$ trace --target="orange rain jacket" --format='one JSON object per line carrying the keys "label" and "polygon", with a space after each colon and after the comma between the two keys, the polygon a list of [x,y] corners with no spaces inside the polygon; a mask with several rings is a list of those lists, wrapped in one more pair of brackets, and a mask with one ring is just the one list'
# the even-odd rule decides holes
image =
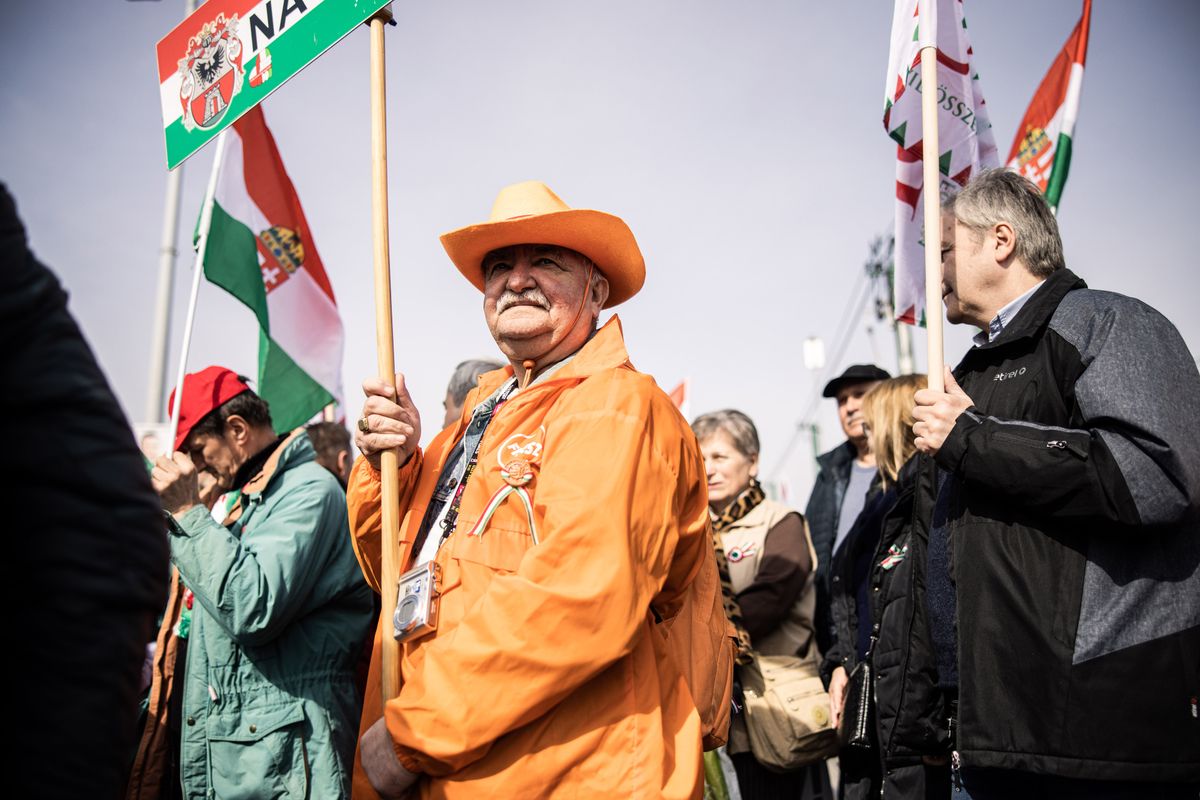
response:
{"label": "orange rain jacket", "polygon": [[[690,428],[651,377],[635,372],[626,353],[619,321],[614,317],[564,367],[500,405],[481,442],[477,466],[464,491],[456,530],[437,552],[443,573],[439,628],[401,647],[401,693],[386,705],[387,725],[403,766],[424,775],[418,785],[421,798],[542,797],[700,798],[702,791],[702,721],[664,629],[700,585],[716,581],[702,457]],[[400,470],[401,564],[413,558],[413,543],[446,457],[464,432],[474,405],[492,394],[513,372],[508,368],[482,376],[458,423],[441,432],[424,453],[418,450]],[[367,581],[378,590],[381,569],[379,475],[361,458],[349,482],[349,510],[356,551]],[[478,535],[468,535],[493,495],[505,486],[500,467],[516,454],[531,464],[536,475],[528,487],[540,544],[532,544],[528,513],[519,498],[509,495]],[[708,676],[710,686],[731,680],[732,642],[719,600],[699,616],[702,634],[729,646],[723,675]],[[378,630],[360,733],[380,718],[380,660]],[[356,757],[354,797],[376,798]]]}

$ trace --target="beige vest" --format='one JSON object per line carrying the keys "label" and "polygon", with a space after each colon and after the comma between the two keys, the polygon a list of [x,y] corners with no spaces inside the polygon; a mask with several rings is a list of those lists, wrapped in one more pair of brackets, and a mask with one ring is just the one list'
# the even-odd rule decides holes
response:
{"label": "beige vest", "polygon": [[[720,535],[722,546],[726,555],[733,592],[739,593],[752,583],[758,571],[768,531],[793,510],[773,501],[765,499]],[[812,566],[801,593],[777,628],[765,637],[752,643],[759,653],[767,655],[807,655],[814,636],[816,554],[804,521],[805,540]]]}

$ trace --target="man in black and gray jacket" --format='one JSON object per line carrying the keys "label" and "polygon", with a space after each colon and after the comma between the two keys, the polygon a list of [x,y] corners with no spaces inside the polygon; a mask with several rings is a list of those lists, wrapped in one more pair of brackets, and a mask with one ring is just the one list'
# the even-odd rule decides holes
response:
{"label": "man in black and gray jacket", "polygon": [[1056,221],[1035,186],[1014,173],[997,170],[978,175],[954,200],[943,221],[943,297],[949,321],[980,327],[974,346],[946,379],[946,392],[919,391],[914,426],[918,448],[937,463],[925,558],[924,608],[938,685],[957,702],[956,762],[971,800],[1005,797],[1195,797],[1200,769],[1200,386],[1195,360],[1172,324],[1153,309],[1130,297],[1094,290],[1065,268]]}

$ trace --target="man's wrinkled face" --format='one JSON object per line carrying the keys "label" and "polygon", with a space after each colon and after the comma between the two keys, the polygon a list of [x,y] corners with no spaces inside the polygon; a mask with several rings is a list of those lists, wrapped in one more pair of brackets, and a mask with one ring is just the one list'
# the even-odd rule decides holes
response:
{"label": "man's wrinkled face", "polygon": [[[599,314],[600,305],[588,287],[589,272],[587,259],[574,251],[553,245],[523,244],[492,251],[484,259],[482,265],[485,283],[484,309],[486,322],[495,340],[509,358],[531,358],[539,356],[551,342],[559,343],[567,336],[574,320],[576,329],[582,323],[590,332],[592,320]],[[593,273],[593,282],[605,280],[597,273]]]}
{"label": "man's wrinkled face", "polygon": [[214,477],[221,492],[226,492],[233,488],[233,480],[243,460],[238,457],[236,448],[229,440],[230,432],[228,428],[222,436],[207,434],[192,435],[184,442],[184,451],[190,456],[197,471],[206,472]]}
{"label": "man's wrinkled face", "polygon": [[971,229],[956,221],[952,213],[942,215],[942,297],[948,321],[953,324],[969,323],[986,329],[990,321],[987,311],[991,304],[995,281],[995,263],[984,250],[986,234]]}
{"label": "man's wrinkled face", "polygon": [[866,434],[863,428],[862,400],[866,393],[878,383],[878,381],[867,381],[842,386],[838,391],[836,396],[839,420],[844,433],[850,440],[865,441]]}

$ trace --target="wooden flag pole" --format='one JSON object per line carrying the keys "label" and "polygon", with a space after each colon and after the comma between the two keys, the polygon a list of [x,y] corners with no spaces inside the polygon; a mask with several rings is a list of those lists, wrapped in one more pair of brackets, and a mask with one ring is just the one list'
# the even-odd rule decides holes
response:
{"label": "wooden flag pole", "polygon": [[188,308],[183,331],[183,336],[173,399],[167,440],[164,444],[165,452],[170,455],[174,450],[174,442],[178,431],[181,396],[196,311],[200,283],[203,276],[203,267],[210,231],[216,190],[223,163],[223,156],[226,143],[227,131],[223,130],[217,137],[214,159],[202,207],[201,216],[197,233],[199,238],[193,270],[193,277]]}
{"label": "wooden flag pole", "polygon": [[[396,380],[391,301],[387,177],[386,98],[384,26],[392,18],[389,7],[370,18],[372,208],[377,357],[379,376],[392,385]],[[395,449],[381,453],[382,598],[381,635],[382,696],[385,702],[400,693],[399,644],[394,638],[393,613],[396,605],[400,555],[399,548],[399,512],[398,455]]]}
{"label": "wooden flag pole", "polygon": [[921,67],[923,188],[924,200],[925,312],[927,334],[927,371],[929,388],[944,392],[943,316],[941,290],[942,283],[941,264],[941,224],[938,126],[937,27],[936,0],[921,0],[919,21],[921,38],[927,43],[920,50]]}

